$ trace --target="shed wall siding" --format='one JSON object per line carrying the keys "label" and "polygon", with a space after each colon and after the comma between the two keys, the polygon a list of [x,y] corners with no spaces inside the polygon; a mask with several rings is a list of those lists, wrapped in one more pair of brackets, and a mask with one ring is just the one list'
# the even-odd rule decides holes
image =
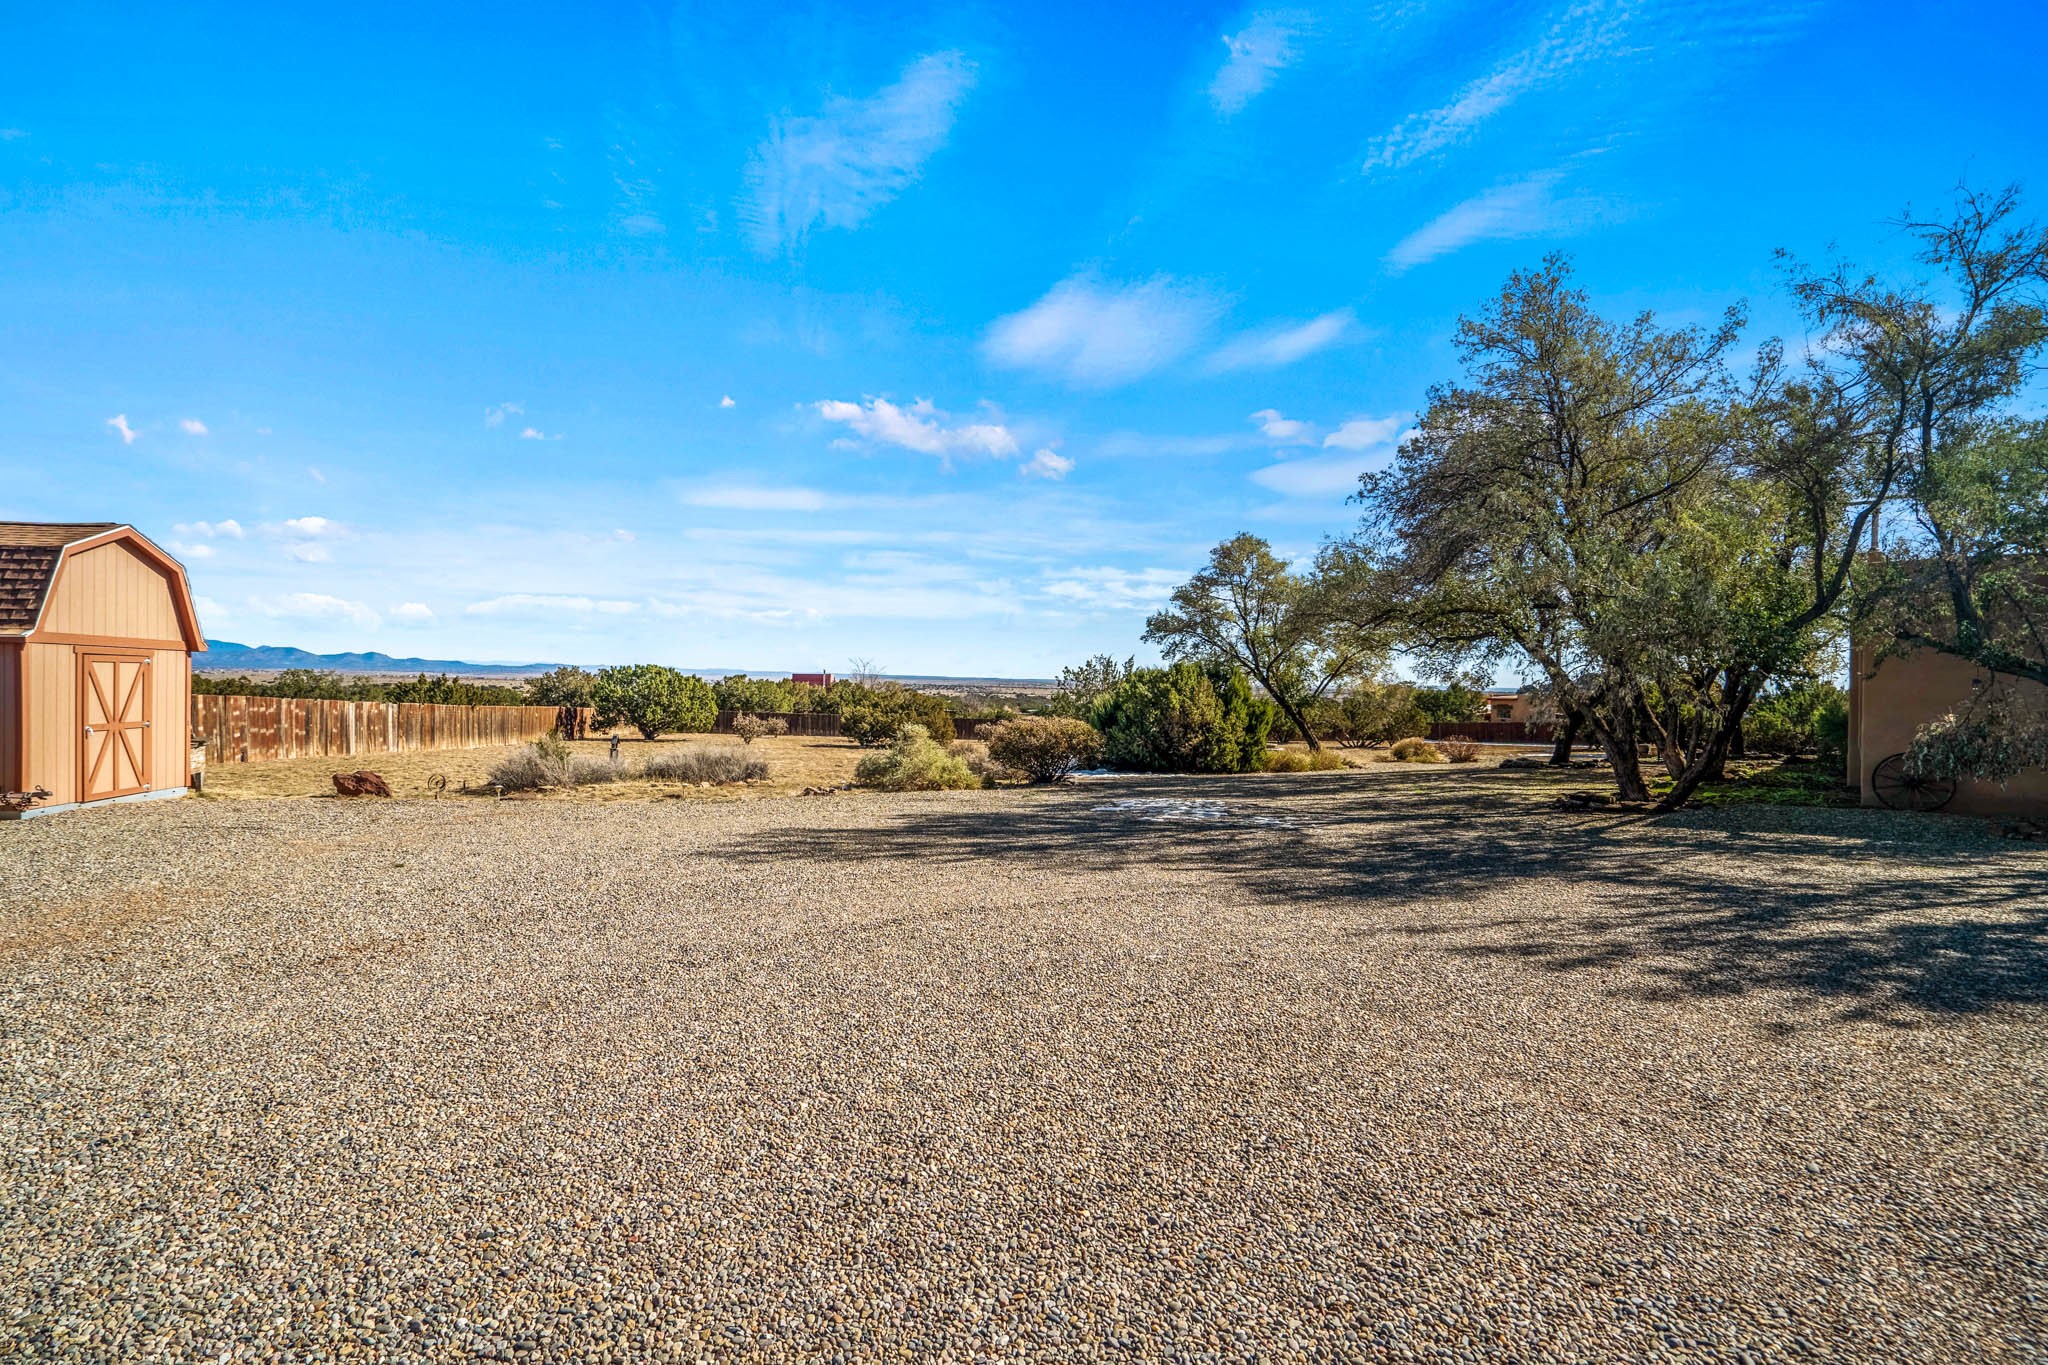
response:
{"label": "shed wall siding", "polygon": [[181,629],[174,600],[175,585],[164,573],[125,544],[116,542],[68,555],[58,573],[43,614],[39,632],[157,641],[181,639]]}
{"label": "shed wall siding", "polygon": [[29,709],[28,743],[29,759],[28,787],[41,786],[52,792],[52,805],[77,801],[78,723],[76,711],[78,675],[72,646],[31,641],[26,647],[24,660]]}
{"label": "shed wall siding", "polygon": [[0,642],[0,785],[13,790],[25,785],[20,760],[20,695],[18,682],[21,655],[19,642]]}
{"label": "shed wall siding", "polygon": [[156,789],[188,786],[190,771],[190,655],[181,650],[152,650],[152,671],[151,784]]}

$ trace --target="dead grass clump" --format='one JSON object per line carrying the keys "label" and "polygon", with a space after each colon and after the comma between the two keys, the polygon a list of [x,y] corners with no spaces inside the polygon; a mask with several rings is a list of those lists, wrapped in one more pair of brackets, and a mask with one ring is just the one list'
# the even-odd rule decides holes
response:
{"label": "dead grass clump", "polygon": [[736,715],[732,725],[732,733],[746,745],[750,745],[757,739],[787,736],[789,728],[788,721],[778,717],[766,718],[744,713]]}
{"label": "dead grass clump", "polygon": [[577,754],[571,761],[570,771],[571,785],[578,786],[600,785],[627,780],[633,776],[632,770],[624,763],[614,763],[605,758]]}
{"label": "dead grass clump", "polygon": [[1273,749],[1265,753],[1262,766],[1264,771],[1278,773],[1295,773],[1346,769],[1353,766],[1340,756],[1327,750]]}
{"label": "dead grass clump", "polygon": [[1470,739],[1459,737],[1452,737],[1441,742],[1439,747],[1447,762],[1455,764],[1471,763],[1477,760],[1481,751],[1478,743]]}
{"label": "dead grass clump", "polygon": [[487,781],[509,791],[532,791],[574,786],[573,766],[564,744],[544,738],[531,746],[512,752],[489,769]]}
{"label": "dead grass clump", "polygon": [[1383,761],[1395,762],[1444,763],[1449,761],[1444,751],[1426,739],[1410,737],[1394,742]]}
{"label": "dead grass clump", "polygon": [[749,755],[743,748],[733,745],[687,745],[648,757],[641,765],[641,774],[648,779],[693,783],[724,784],[767,780],[770,767],[766,760]]}
{"label": "dead grass clump", "polygon": [[965,764],[970,772],[979,778],[984,787],[995,787],[1002,779],[1014,775],[1005,766],[992,758],[987,743],[975,740],[957,740],[945,746],[947,753]]}

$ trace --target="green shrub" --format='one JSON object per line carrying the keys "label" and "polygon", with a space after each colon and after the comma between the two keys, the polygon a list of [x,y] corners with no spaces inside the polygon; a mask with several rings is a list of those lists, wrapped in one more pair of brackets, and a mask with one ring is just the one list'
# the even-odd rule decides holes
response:
{"label": "green shrub", "polygon": [[806,708],[795,705],[797,690],[814,691],[818,690],[771,679],[734,675],[711,684],[717,709],[752,713],[793,711]]}
{"label": "green shrub", "polygon": [[725,784],[767,780],[770,767],[765,760],[751,755],[741,746],[726,744],[687,744],[665,749],[645,759],[641,766],[641,774],[649,779],[692,783]]}
{"label": "green shrub", "polygon": [[1295,773],[1349,769],[1352,765],[1340,756],[1325,750],[1272,749],[1265,754],[1263,765],[1265,771],[1277,773]]}
{"label": "green shrub", "polygon": [[1427,723],[1463,723],[1484,719],[1485,695],[1478,690],[1454,682],[1444,687],[1413,689],[1411,697]]}
{"label": "green shrub", "polygon": [[1098,704],[1094,719],[1103,740],[1103,756],[1110,766],[1127,770],[1169,772],[1247,772],[1259,769],[1278,710],[1269,700],[1253,693],[1243,674],[1181,662],[1164,669],[1138,669],[1120,682]]}
{"label": "green shrub", "polygon": [[1823,729],[1833,727],[1838,717],[1846,739],[1846,694],[1838,685],[1823,681],[1807,681],[1786,686],[1758,698],[1744,718],[1744,740],[1746,751],[1760,754],[1797,755],[1821,750],[1824,742]]}
{"label": "green shrub", "polygon": [[526,700],[528,704],[558,707],[589,707],[595,705],[592,699],[596,676],[588,671],[571,666],[562,666],[531,679],[526,684]]}
{"label": "green shrub", "polygon": [[1082,721],[1060,717],[1021,717],[1003,721],[991,729],[987,742],[987,755],[997,763],[1023,774],[1030,782],[1065,782],[1075,771],[1091,766],[1101,758],[1102,739],[1093,727]]}
{"label": "green shrub", "polygon": [[715,722],[717,706],[710,687],[703,680],[660,665],[644,664],[606,668],[598,673],[591,692],[599,726],[607,728],[621,723],[633,726],[648,740],[672,732],[708,732]]}
{"label": "green shrub", "polygon": [[1385,761],[1431,763],[1445,763],[1449,761],[1445,752],[1429,741],[1419,737],[1410,737],[1399,740],[1392,745]]}
{"label": "green shrub", "polygon": [[1002,778],[1011,775],[1009,769],[991,758],[987,744],[972,740],[957,740],[946,746],[948,754],[961,760],[978,779],[983,787],[995,787]]}
{"label": "green shrub", "polygon": [[950,753],[921,725],[913,722],[903,724],[888,749],[863,758],[856,769],[856,784],[891,791],[914,791],[977,788],[984,784],[963,759]]}
{"label": "green shrub", "polygon": [[825,697],[840,716],[842,734],[867,748],[892,742],[905,724],[923,725],[929,738],[944,744],[956,736],[952,716],[942,698],[895,684],[871,687],[850,683],[835,683]]}

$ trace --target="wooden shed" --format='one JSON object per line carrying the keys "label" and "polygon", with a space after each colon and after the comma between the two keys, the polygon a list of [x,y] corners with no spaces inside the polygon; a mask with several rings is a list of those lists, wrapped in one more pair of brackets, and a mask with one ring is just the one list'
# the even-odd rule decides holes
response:
{"label": "wooden shed", "polygon": [[24,810],[0,810],[3,815],[38,814],[94,803],[181,795],[189,787],[190,654],[205,647],[182,566],[130,526],[115,524],[0,523],[0,788],[10,793],[47,792]]}

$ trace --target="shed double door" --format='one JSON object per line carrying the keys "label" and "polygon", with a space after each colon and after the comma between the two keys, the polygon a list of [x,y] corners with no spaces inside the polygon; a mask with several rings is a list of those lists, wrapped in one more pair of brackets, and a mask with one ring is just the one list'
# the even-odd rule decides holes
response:
{"label": "shed double door", "polygon": [[91,802],[150,790],[151,663],[148,656],[82,653],[78,654],[79,682],[79,713],[82,725],[80,756],[80,800]]}

